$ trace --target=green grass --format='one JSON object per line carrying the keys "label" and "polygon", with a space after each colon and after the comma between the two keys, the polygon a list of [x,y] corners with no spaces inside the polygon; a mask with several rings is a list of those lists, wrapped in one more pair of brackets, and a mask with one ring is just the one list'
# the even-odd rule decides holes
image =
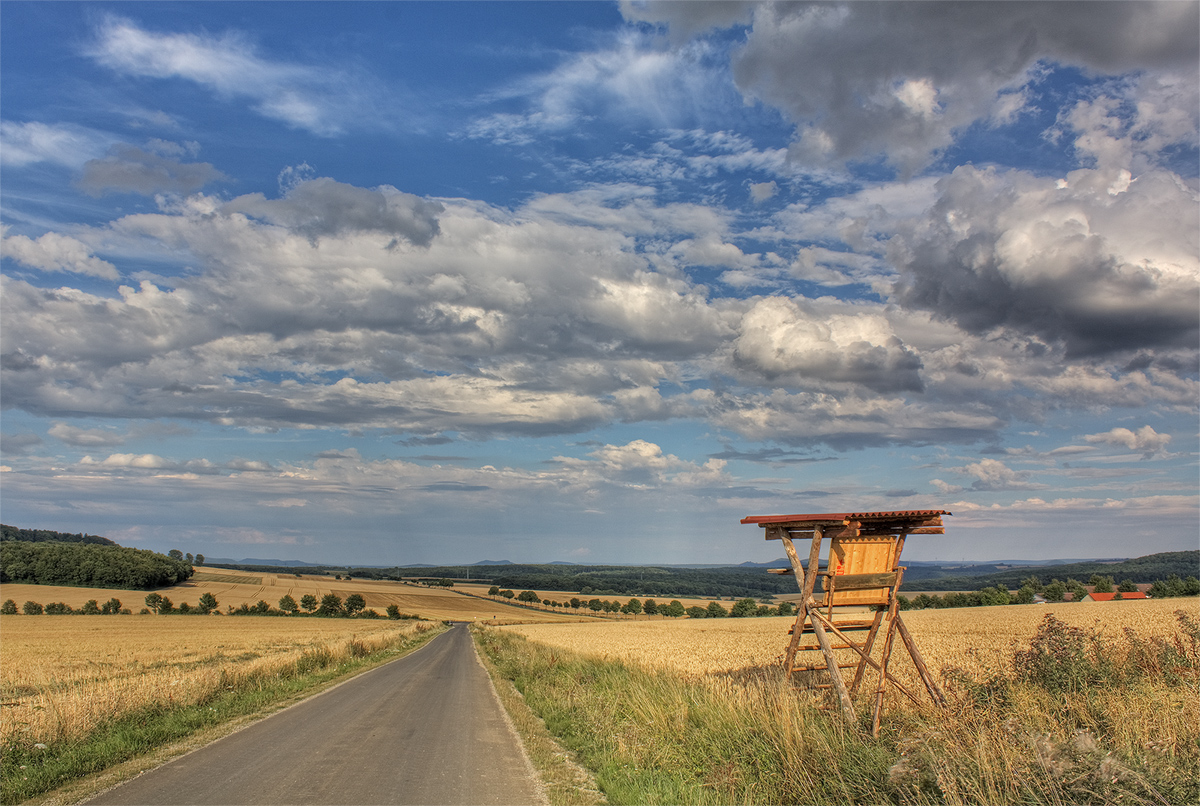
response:
{"label": "green grass", "polygon": [[[1101,647],[1121,673],[1063,689],[1057,669],[1049,678],[1030,673],[1029,656],[1014,655],[1013,671],[990,680],[947,679],[952,706],[944,711],[893,703],[886,712],[880,737],[871,738],[866,703],[861,701],[857,728],[847,727],[836,713],[818,709],[811,694],[793,690],[778,672],[765,669],[761,677],[735,684],[700,681],[550,648],[500,630],[484,629],[477,640],[500,674],[518,689],[555,739],[574,753],[612,804],[894,803],[1167,804],[1200,802],[1199,656],[1194,641],[1194,624],[1183,623],[1176,642],[1146,641],[1131,634]],[[1030,641],[1034,651],[1062,638],[1051,624]]]}
{"label": "green grass", "polygon": [[20,803],[237,718],[268,713],[281,704],[311,694],[334,682],[366,670],[420,647],[444,630],[436,629],[412,636],[379,651],[369,652],[363,645],[353,641],[340,654],[323,647],[307,652],[288,667],[243,680],[238,687],[222,687],[222,692],[200,703],[183,706],[158,705],[127,713],[104,724],[82,738],[52,743],[42,750],[19,742],[4,748],[0,759],[0,804]]}

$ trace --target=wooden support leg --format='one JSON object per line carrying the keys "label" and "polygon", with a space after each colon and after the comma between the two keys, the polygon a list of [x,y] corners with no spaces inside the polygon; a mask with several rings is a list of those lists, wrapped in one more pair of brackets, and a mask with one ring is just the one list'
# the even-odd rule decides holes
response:
{"label": "wooden support leg", "polygon": [[887,671],[895,635],[896,627],[896,618],[889,618],[888,626],[886,632],[880,666],[880,675],[874,703],[872,721],[872,736],[877,737],[879,732],[882,710],[888,675]]}
{"label": "wooden support leg", "polygon": [[[811,624],[826,660],[833,687],[838,697],[839,702],[843,717],[850,727],[854,727],[856,721],[854,709],[840,671],[835,654],[830,641],[819,618],[811,618]],[[810,611],[815,609],[815,603],[810,597],[809,602]]]}
{"label": "wooden support leg", "polygon": [[934,704],[943,708],[947,706],[944,696],[934,680],[901,618],[897,613],[894,620],[898,627],[899,632],[925,686]]}
{"label": "wooden support leg", "polygon": [[870,657],[877,634],[879,626],[881,622],[885,611],[881,609],[876,612],[874,620],[862,648],[863,660],[860,661],[850,688],[850,693],[852,697],[856,694],[866,669],[867,663],[866,659]]}

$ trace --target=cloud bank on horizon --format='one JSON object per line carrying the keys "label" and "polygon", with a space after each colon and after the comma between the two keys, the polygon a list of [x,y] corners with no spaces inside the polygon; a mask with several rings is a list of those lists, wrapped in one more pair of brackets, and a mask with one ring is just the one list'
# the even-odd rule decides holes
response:
{"label": "cloud bank on horizon", "polygon": [[946,535],[909,546],[914,559],[1103,557],[1195,548],[1199,531],[1197,403],[1200,368],[1200,3],[739,3],[401,4],[177,5],[54,5],[6,3],[0,128],[2,491],[7,524],[103,534],[129,545],[228,556],[274,556],[342,564],[458,563],[500,557],[517,561],[738,562],[779,553],[737,519],[746,514],[944,507],[955,512]]}

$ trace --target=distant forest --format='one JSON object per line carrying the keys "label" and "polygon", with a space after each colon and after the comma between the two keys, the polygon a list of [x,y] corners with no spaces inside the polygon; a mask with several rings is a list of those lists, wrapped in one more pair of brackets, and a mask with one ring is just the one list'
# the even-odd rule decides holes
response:
{"label": "distant forest", "polygon": [[1165,579],[1173,574],[1183,578],[1200,574],[1200,550],[1159,553],[1119,562],[1085,562],[1040,566],[1021,566],[990,574],[975,576],[954,576],[949,574],[930,579],[910,580],[907,573],[902,587],[906,591],[978,591],[985,587],[1019,588],[1024,579],[1034,575],[1047,584],[1051,579],[1065,580],[1070,577],[1087,580],[1092,574],[1106,575],[1120,580],[1129,579],[1136,583],[1149,583]]}
{"label": "distant forest", "polygon": [[[769,599],[781,594],[798,592],[794,577],[772,575],[762,566],[739,566],[694,568],[647,566],[598,566],[559,564],[506,564],[502,565],[380,568],[336,566],[312,566],[308,567],[227,565],[223,567],[279,573],[338,574],[367,579],[440,578],[458,581],[468,577],[504,588],[575,592],[599,596],[633,596],[663,598],[713,597]],[[905,592],[936,591],[976,591],[997,586],[1017,590],[1027,578],[1037,575],[1045,584],[1054,579],[1080,578],[1087,580],[1093,573],[1144,584],[1165,579],[1174,574],[1184,578],[1200,574],[1200,551],[1162,553],[1114,563],[1090,562],[1037,566],[1021,566],[987,574],[957,576],[955,567],[921,566],[909,570],[901,589]]]}
{"label": "distant forest", "polygon": [[191,577],[194,569],[188,562],[147,550],[122,547],[108,539],[89,535],[18,529],[4,524],[0,541],[0,583],[15,583],[146,590],[176,584]]}
{"label": "distant forest", "polygon": [[0,541],[48,542],[79,543],[114,546],[119,545],[108,538],[84,533],[74,534],[43,530],[22,529],[8,525],[0,524]]}

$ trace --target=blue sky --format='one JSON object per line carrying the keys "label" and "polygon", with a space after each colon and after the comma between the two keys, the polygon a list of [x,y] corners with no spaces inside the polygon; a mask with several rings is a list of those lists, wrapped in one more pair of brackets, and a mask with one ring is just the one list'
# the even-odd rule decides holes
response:
{"label": "blue sky", "polygon": [[742,515],[939,508],[953,510],[947,535],[909,541],[911,559],[1113,557],[1197,547],[1198,514],[1198,68],[1197,3],[341,3],[6,3],[0,10],[0,220],[2,224],[2,506],[6,524],[97,533],[140,548],[350,564],[461,563],[484,559],[638,563],[742,562],[779,556]]}

